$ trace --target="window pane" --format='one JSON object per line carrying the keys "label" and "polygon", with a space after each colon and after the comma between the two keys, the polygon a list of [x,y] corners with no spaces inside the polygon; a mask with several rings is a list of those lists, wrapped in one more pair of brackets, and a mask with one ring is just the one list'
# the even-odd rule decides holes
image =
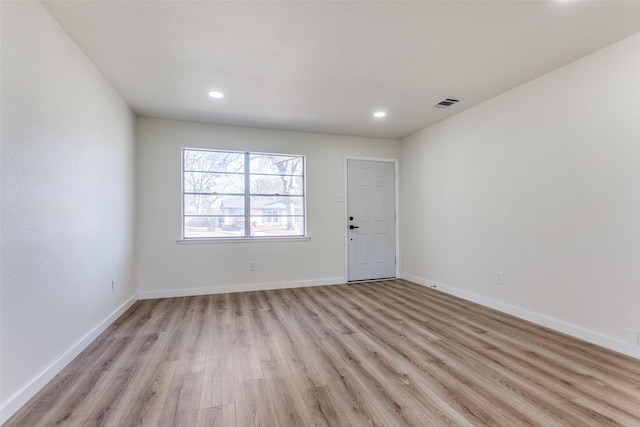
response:
{"label": "window pane", "polygon": [[244,173],[244,153],[211,151],[201,150],[184,150],[184,171],[217,172],[227,172]]}
{"label": "window pane", "polygon": [[216,215],[244,215],[244,197],[230,196],[206,195],[192,195],[184,194],[184,215],[205,215],[209,216]]}
{"label": "window pane", "polygon": [[206,172],[194,172],[184,171],[184,192],[209,193],[234,194],[244,194],[244,174],[238,174],[214,173]]}
{"label": "window pane", "polygon": [[285,176],[263,175],[258,175],[252,174],[250,178],[251,192],[253,194],[267,194],[276,195],[274,194],[285,195],[289,194],[294,195],[303,195],[303,178],[296,176]]}
{"label": "window pane", "polygon": [[185,216],[184,223],[184,238],[213,238],[236,237],[245,237],[244,216],[219,216],[195,217]]}
{"label": "window pane", "polygon": [[266,236],[276,237],[299,236],[304,235],[304,218],[300,216],[284,216],[278,217],[277,216],[278,221],[274,221],[277,217],[268,216],[263,216],[251,215],[251,236],[257,236],[255,237]]}
{"label": "window pane", "polygon": [[303,176],[303,157],[299,156],[290,156],[263,154],[250,154],[250,174],[257,174],[290,175]]}
{"label": "window pane", "polygon": [[304,223],[304,206],[302,197],[290,196],[273,196],[269,197],[265,196],[250,196],[251,212],[251,232],[253,236],[293,236],[304,235],[305,230]]}

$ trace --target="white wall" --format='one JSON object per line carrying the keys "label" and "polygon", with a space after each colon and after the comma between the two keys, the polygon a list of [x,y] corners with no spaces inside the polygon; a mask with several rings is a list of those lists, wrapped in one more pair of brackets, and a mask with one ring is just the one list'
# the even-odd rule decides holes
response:
{"label": "white wall", "polygon": [[[134,116],[124,102],[48,13],[39,2],[1,2],[2,53],[1,108],[1,327],[0,403],[3,407],[0,422],[5,420],[67,363],[135,298],[134,161]],[[111,280],[116,280],[116,293],[111,290]]]}
{"label": "white wall", "polygon": [[[345,224],[344,202],[337,202],[337,197],[345,197],[344,167],[345,156],[361,156],[397,159],[399,154],[399,142],[395,140],[382,140],[306,133],[234,127],[145,118],[139,118],[137,122],[138,282],[140,298],[148,297],[333,283],[345,282]],[[258,151],[307,155],[307,200],[309,240],[278,242],[232,242],[201,244],[178,244],[181,224],[181,147]],[[249,271],[249,261],[257,262],[257,271]]]}
{"label": "white wall", "polygon": [[[404,139],[401,144],[402,270],[406,277],[499,308],[639,357],[640,349],[625,333],[625,328],[640,330],[640,33],[586,57],[454,117]],[[495,285],[496,271],[504,272],[504,285]]]}

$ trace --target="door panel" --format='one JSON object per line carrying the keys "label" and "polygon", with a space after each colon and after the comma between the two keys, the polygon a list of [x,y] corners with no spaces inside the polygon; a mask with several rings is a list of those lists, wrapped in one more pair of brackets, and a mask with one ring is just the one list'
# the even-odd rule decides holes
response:
{"label": "door panel", "polygon": [[395,210],[395,167],[394,162],[355,160],[348,159],[347,164],[347,177],[348,245],[348,281],[388,278],[395,277],[396,273]]}

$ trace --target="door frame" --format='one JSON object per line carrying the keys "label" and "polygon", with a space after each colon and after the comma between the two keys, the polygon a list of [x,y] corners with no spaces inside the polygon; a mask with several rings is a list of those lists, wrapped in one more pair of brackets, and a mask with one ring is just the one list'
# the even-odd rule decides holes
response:
{"label": "door frame", "polygon": [[394,163],[394,183],[395,237],[395,256],[396,260],[395,269],[395,274],[396,278],[400,278],[400,253],[399,249],[400,245],[399,206],[399,188],[398,159],[354,156],[345,156],[344,161],[344,204],[343,221],[344,243],[345,256],[344,271],[345,283],[356,283],[360,281],[349,282],[349,257],[348,206],[349,201],[348,186],[348,160],[355,160]]}

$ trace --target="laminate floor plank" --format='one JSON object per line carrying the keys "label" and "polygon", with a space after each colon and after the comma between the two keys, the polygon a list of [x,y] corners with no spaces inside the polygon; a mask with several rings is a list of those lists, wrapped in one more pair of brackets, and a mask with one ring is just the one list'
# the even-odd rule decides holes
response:
{"label": "laminate floor plank", "polygon": [[27,426],[218,426],[233,427],[268,426],[600,426],[640,426],[640,361],[402,279],[352,284],[138,301],[4,425],[4,427]]}
{"label": "laminate floor plank", "polygon": [[348,420],[347,411],[336,398],[336,393],[331,393],[327,385],[324,385],[307,389],[301,396],[309,409],[309,421],[308,425],[328,427],[340,427],[349,425]]}
{"label": "laminate floor plank", "polygon": [[206,408],[199,411],[198,422],[197,427],[227,427],[236,425],[235,416],[235,405],[231,404],[222,406]]}
{"label": "laminate floor plank", "polygon": [[147,370],[140,380],[140,386],[135,387],[128,387],[122,399],[123,404],[118,406],[111,417],[111,421],[109,425],[117,425],[122,423],[122,420],[127,420],[129,426],[156,426],[161,424],[162,420],[163,407],[168,398],[174,376],[176,369],[177,362],[158,362],[147,367]]}
{"label": "laminate floor plank", "polygon": [[[160,410],[159,425],[164,426],[196,426],[198,421],[200,408],[200,396],[203,379],[202,375],[196,374],[188,374],[184,375],[174,375],[173,380],[169,386],[169,390],[163,406]],[[124,419],[119,422],[126,422]]]}
{"label": "laminate floor plank", "polygon": [[224,353],[218,352],[208,353],[203,375],[203,384],[201,393],[200,408],[204,409],[209,408],[226,406],[234,403],[234,388],[235,378],[233,374],[233,360],[231,352]]}
{"label": "laminate floor plank", "polygon": [[277,426],[274,414],[271,409],[270,403],[266,397],[265,381],[261,379],[258,380],[253,380],[237,382],[235,389],[235,412],[236,424],[239,426],[254,426],[258,427]]}

